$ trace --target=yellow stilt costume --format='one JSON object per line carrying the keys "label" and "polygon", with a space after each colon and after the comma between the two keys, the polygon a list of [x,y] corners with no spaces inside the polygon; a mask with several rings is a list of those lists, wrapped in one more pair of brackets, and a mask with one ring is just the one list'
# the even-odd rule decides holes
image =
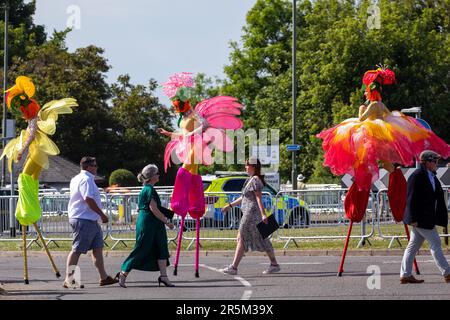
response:
{"label": "yellow stilt costume", "polygon": [[0,158],[7,157],[9,170],[11,171],[13,161],[17,163],[28,148],[28,154],[23,169],[18,178],[19,198],[15,214],[17,219],[22,226],[24,263],[24,281],[28,285],[28,276],[26,250],[26,227],[33,224],[49,258],[56,276],[61,277],[36,223],[41,218],[41,210],[38,197],[39,181],[38,181],[41,171],[49,166],[48,156],[60,154],[57,145],[47,136],[55,134],[56,128],[56,122],[60,114],[70,114],[77,105],[76,99],[68,98],[48,102],[41,108],[35,100],[31,99],[35,93],[35,86],[30,78],[20,75],[16,80],[16,85],[7,90],[7,105],[10,112],[27,120],[28,124],[27,129],[21,131],[20,136],[12,140],[6,145]]}

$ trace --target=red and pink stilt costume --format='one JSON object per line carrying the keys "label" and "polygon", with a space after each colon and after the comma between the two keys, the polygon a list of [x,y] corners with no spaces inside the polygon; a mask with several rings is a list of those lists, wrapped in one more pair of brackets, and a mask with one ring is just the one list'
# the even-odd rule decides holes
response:
{"label": "red and pink stilt costume", "polygon": [[[354,182],[348,192],[344,203],[346,216],[350,219],[350,224],[338,274],[342,275],[344,262],[353,222],[360,222],[364,217],[372,183],[377,180],[379,171],[378,162],[382,163],[383,167],[390,172],[388,196],[394,219],[398,222],[402,221],[406,203],[406,181],[400,169],[395,167],[393,163],[409,166],[414,165],[414,158],[418,159],[421,152],[426,149],[433,150],[445,158],[450,157],[450,146],[431,131],[421,125],[416,119],[406,116],[398,111],[390,112],[382,102],[381,93],[383,86],[396,83],[394,71],[381,67],[376,70],[367,71],[363,78],[363,85],[367,99],[366,103],[360,107],[359,117],[345,120],[334,127],[323,131],[316,136],[323,139],[324,159],[324,165],[328,166],[335,175],[351,174],[354,178]],[[405,232],[409,238],[409,232],[405,224]],[[416,272],[419,272],[416,263]]]}
{"label": "red and pink stilt costume", "polygon": [[236,116],[240,115],[242,106],[235,98],[227,96],[219,96],[201,101],[193,110],[190,105],[191,89],[194,84],[191,74],[184,72],[171,76],[167,82],[163,84],[163,90],[172,101],[173,106],[180,115],[178,125],[181,131],[175,133],[160,129],[161,134],[171,137],[171,141],[166,146],[164,161],[166,172],[170,163],[171,157],[175,157],[183,164],[177,173],[171,201],[171,209],[182,218],[178,236],[177,248],[174,266],[174,275],[177,275],[178,266],[185,219],[187,215],[196,220],[196,243],[195,266],[195,276],[199,277],[200,220],[205,212],[205,202],[202,179],[198,172],[199,164],[208,165],[212,164],[212,149],[225,152],[233,151],[233,141],[226,135],[225,130],[236,130],[242,128],[242,121]]}

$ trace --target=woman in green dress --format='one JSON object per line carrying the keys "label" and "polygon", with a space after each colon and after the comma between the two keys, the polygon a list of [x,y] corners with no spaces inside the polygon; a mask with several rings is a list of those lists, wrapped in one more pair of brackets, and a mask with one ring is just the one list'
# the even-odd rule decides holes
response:
{"label": "woman in green dress", "polygon": [[154,187],[159,180],[158,166],[151,164],[146,166],[138,176],[138,180],[143,183],[143,188],[139,195],[138,201],[139,213],[136,225],[136,243],[134,248],[121,267],[121,271],[116,276],[119,280],[119,285],[125,289],[126,277],[132,269],[147,271],[160,271],[161,276],[157,279],[160,286],[162,282],[165,286],[174,287],[167,276],[166,268],[169,264],[169,256],[166,226],[173,230],[174,226],[169,220],[161,211],[162,210],[160,199]]}

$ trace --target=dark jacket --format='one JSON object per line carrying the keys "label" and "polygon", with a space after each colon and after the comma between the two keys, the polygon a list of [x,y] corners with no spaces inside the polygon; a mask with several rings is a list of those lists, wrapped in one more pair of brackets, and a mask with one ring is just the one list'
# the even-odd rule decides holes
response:
{"label": "dark jacket", "polygon": [[418,223],[417,227],[427,229],[433,229],[436,225],[446,227],[448,222],[448,212],[445,204],[444,193],[439,181],[435,176],[435,191],[434,191],[428,175],[428,171],[423,164],[408,178],[407,193],[407,203],[403,221],[407,224]]}

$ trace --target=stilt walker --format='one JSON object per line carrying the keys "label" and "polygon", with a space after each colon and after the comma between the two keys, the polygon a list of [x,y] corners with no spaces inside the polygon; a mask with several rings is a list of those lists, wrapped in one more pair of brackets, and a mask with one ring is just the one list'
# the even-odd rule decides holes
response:
{"label": "stilt walker", "polygon": [[233,150],[233,141],[226,135],[225,130],[236,130],[242,128],[242,121],[236,117],[240,114],[242,106],[235,98],[227,96],[219,96],[201,101],[193,110],[190,104],[194,82],[191,73],[182,72],[171,76],[167,82],[163,84],[163,89],[166,95],[171,99],[176,112],[179,113],[178,125],[180,132],[170,132],[160,128],[160,133],[172,138],[166,147],[164,160],[166,172],[172,156],[176,157],[183,165],[178,169],[171,201],[171,209],[181,217],[181,221],[174,267],[174,276],[177,272],[185,218],[188,213],[196,222],[196,243],[195,266],[195,276],[199,277],[200,220],[205,212],[205,202],[202,179],[198,172],[199,164],[208,165],[212,164],[212,152],[214,148],[220,151],[229,152]]}
{"label": "stilt walker", "polygon": [[[324,165],[330,167],[332,173],[336,175],[351,174],[355,179],[347,194],[344,203],[346,216],[351,222],[349,228],[339,269],[338,276],[342,276],[344,263],[352,226],[354,222],[359,222],[364,218],[372,183],[378,179],[379,173],[378,163],[390,173],[389,180],[388,198],[394,218],[397,222],[402,221],[406,204],[406,181],[400,169],[392,164],[399,164],[410,167],[414,162],[414,158],[418,159],[421,152],[426,149],[432,150],[446,157],[450,156],[450,146],[428,129],[423,127],[420,122],[397,111],[390,112],[388,108],[383,104],[381,94],[383,86],[395,84],[395,72],[381,65],[378,69],[367,71],[363,78],[363,89],[366,101],[359,109],[359,117],[347,119],[336,126],[321,132],[317,136],[323,140],[322,146],[324,150]],[[416,273],[419,271],[415,262]],[[405,230],[408,236],[407,226]]]}
{"label": "stilt walker", "polygon": [[23,169],[18,178],[19,197],[15,214],[16,218],[22,226],[24,269],[24,283],[29,284],[28,271],[26,234],[27,226],[33,225],[42,243],[57,279],[60,275],[37,224],[41,216],[41,210],[38,197],[39,187],[39,177],[42,170],[48,168],[48,155],[59,155],[59,149],[47,135],[54,135],[56,128],[56,123],[59,114],[68,114],[73,112],[72,108],[77,106],[76,100],[71,98],[56,100],[47,103],[41,108],[35,100],[31,99],[35,93],[35,86],[30,78],[20,75],[16,80],[16,84],[7,91],[7,108],[15,115],[24,118],[28,123],[27,129],[21,131],[20,136],[12,140],[6,145],[0,158],[7,157],[10,171],[12,162],[19,162],[23,155],[28,151]]}

